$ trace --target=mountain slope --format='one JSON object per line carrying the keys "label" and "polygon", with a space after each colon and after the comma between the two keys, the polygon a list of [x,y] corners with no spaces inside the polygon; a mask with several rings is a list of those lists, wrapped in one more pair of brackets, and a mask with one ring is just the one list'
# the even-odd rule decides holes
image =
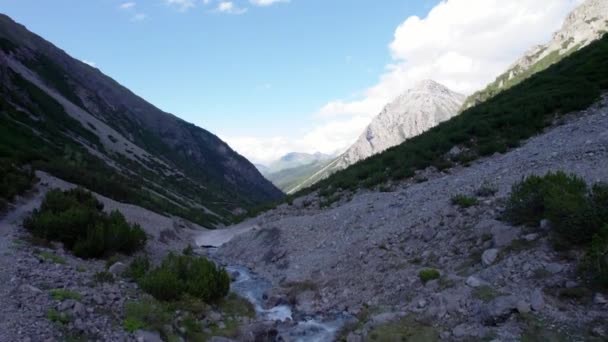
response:
{"label": "mountain slope", "polygon": [[474,105],[487,100],[504,90],[516,85],[525,79],[559,61],[565,57],[598,39],[608,31],[608,1],[602,0],[586,0],[567,17],[561,29],[553,35],[552,39],[548,44],[536,46],[531,49],[493,82],[484,89],[470,96],[465,103],[464,108],[469,108]]}
{"label": "mountain slope", "polygon": [[283,169],[279,171],[271,173],[266,173],[265,177],[281,190],[288,194],[293,193],[295,188],[302,182],[312,175],[325,168],[328,164],[332,162],[332,159],[323,159],[302,165],[291,168]]}
{"label": "mountain slope", "polygon": [[430,80],[421,82],[395,99],[393,102],[389,103],[364,131],[356,142],[344,153],[324,168],[317,171],[292,190],[298,190],[311,185],[333,173],[374,155],[380,153],[409,139],[420,134],[457,114],[465,98],[463,95],[451,91],[442,85]]}
{"label": "mountain slope", "polygon": [[538,134],[560,117],[572,111],[584,109],[598,99],[603,91],[608,90],[608,35],[572,54],[545,70],[535,74],[521,83],[502,92],[497,96],[466,110],[459,115],[401,144],[340,171],[304,190],[295,196],[316,191],[322,192],[328,199],[335,200],[334,194],[342,190],[356,190],[362,186],[371,187],[389,181],[412,177],[418,172],[432,166],[440,170],[444,170],[456,164],[467,165],[478,158],[496,153],[503,153],[518,146],[523,140]]}
{"label": "mountain slope", "polygon": [[0,139],[0,157],[15,163],[30,163],[69,181],[84,185],[93,190],[122,201],[130,201],[158,211],[181,215],[209,226],[230,221],[233,210],[280,198],[283,193],[262,177],[255,167],[213,134],[158,109],[99,71],[75,59],[4,15],[0,15],[0,86],[1,102],[0,127],[4,133]]}

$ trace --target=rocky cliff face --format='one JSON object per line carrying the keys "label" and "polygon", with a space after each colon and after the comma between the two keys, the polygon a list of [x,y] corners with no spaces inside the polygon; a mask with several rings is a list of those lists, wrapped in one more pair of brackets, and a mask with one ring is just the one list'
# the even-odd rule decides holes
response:
{"label": "rocky cliff face", "polygon": [[602,0],[587,0],[567,16],[561,29],[553,35],[552,40],[546,44],[533,47],[519,59],[503,74],[485,88],[469,97],[465,104],[465,109],[494,96],[503,90],[513,86],[534,74],[545,69],[576,51],[601,38],[608,30],[608,1]]}
{"label": "rocky cliff face", "polygon": [[343,154],[322,169],[317,171],[287,193],[292,193],[311,185],[337,171],[345,168],[371,156],[380,153],[389,148],[401,144],[406,140],[420,134],[457,114],[465,99],[464,95],[453,92],[444,86],[431,80],[426,80],[419,83],[413,88],[407,91],[388,104],[366,129],[356,142]]}
{"label": "rocky cliff face", "polygon": [[[100,159],[110,168],[126,177],[145,190],[150,190],[185,210],[201,210],[207,214],[214,210],[218,217],[228,216],[233,209],[279,198],[283,194],[262,176],[255,167],[216,136],[205,130],[158,109],[98,70],[75,59],[4,15],[0,15],[0,91],[9,111],[20,113],[9,117],[14,121],[26,122],[25,117],[50,124],[41,130],[49,146],[61,150],[67,145],[81,153]],[[61,128],[51,135],[47,129],[50,125]],[[41,129],[28,122],[32,132]]]}
{"label": "rocky cliff face", "polygon": [[451,91],[442,85],[430,80],[419,82],[414,88],[407,91],[385,107],[381,113],[376,117],[359,138],[340,158],[337,167],[341,169],[401,143],[410,138],[418,135],[442,122],[447,120],[456,115],[464,100],[464,96]]}

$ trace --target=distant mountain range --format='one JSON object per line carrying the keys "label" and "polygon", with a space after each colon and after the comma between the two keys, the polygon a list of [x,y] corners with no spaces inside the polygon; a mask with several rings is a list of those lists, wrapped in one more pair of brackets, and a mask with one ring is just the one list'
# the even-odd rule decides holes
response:
{"label": "distant mountain range", "polygon": [[0,159],[4,162],[19,164],[26,162],[59,177],[115,199],[140,205],[159,212],[185,217],[209,227],[230,222],[233,216],[246,208],[282,197],[282,192],[264,178],[252,164],[216,136],[205,130],[158,109],[98,70],[74,58],[4,15],[0,15],[0,129]]}
{"label": "distant mountain range", "polygon": [[276,186],[288,194],[292,188],[307,178],[311,174],[321,169],[335,158],[334,156],[317,152],[313,154],[307,153],[291,152],[268,165],[256,164],[256,166],[261,173]]}

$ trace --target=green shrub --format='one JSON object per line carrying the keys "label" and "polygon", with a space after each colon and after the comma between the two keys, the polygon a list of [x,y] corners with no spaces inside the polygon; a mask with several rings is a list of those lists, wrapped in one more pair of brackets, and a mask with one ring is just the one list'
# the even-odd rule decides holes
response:
{"label": "green shrub", "polygon": [[172,253],[165,258],[160,266],[154,269],[140,279],[139,283],[141,288],[156,298],[162,300],[176,300],[187,294],[200,299],[206,302],[211,302],[225,297],[228,293],[230,285],[230,278],[228,274],[224,269],[217,267],[214,263],[203,258],[181,255],[176,255]]}
{"label": "green shrub", "polygon": [[453,196],[451,200],[452,204],[456,205],[462,208],[468,208],[479,204],[479,202],[476,198],[460,194],[458,195]]}
{"label": "green shrub", "polygon": [[49,309],[47,312],[47,318],[51,321],[57,323],[61,325],[68,324],[71,320],[70,316],[69,315],[65,313],[61,313],[54,309]]}
{"label": "green shrub", "polygon": [[567,197],[580,199],[586,193],[587,189],[586,183],[581,179],[573,175],[568,175],[562,172],[549,173],[542,177],[534,175],[525,178],[520,182],[513,185],[510,197],[507,202],[504,217],[513,224],[520,225],[537,226],[541,220],[546,218],[548,200],[561,194],[566,194]]}
{"label": "green shrub", "polygon": [[549,173],[544,176],[531,176],[514,185],[505,209],[504,216],[511,224],[519,225],[537,226],[541,220],[547,218],[552,222],[554,244],[559,248],[569,248],[573,246],[588,244],[601,227],[608,222],[608,187],[604,184],[597,184],[589,191],[588,187],[584,180],[574,175],[569,175],[562,172]]}
{"label": "green shrub", "polygon": [[601,287],[608,288],[608,223],[598,233],[593,236],[590,246],[587,251],[584,263],[584,268],[594,283]]}
{"label": "green shrub", "polygon": [[124,275],[134,280],[138,280],[144,276],[148,271],[150,267],[150,263],[149,259],[145,256],[138,256],[130,263]]}
{"label": "green shrub", "polygon": [[194,254],[193,246],[189,245],[183,249],[182,254],[185,255],[190,256]]}
{"label": "green shrub", "polygon": [[84,258],[98,258],[119,253],[130,254],[144,246],[146,241],[146,235],[138,224],[130,225],[121,213],[114,211],[108,215],[103,212],[103,204],[96,199],[90,192],[78,188],[69,191],[52,190],[48,192],[40,208],[34,211],[31,216],[24,221],[24,226],[36,237],[52,241],[60,241],[77,256]]}
{"label": "green shrub", "polygon": [[97,272],[94,276],[94,281],[98,283],[114,283],[115,279],[113,274],[109,272],[105,271],[101,271],[103,272]]}
{"label": "green shrub", "polygon": [[425,283],[431,280],[437,279],[440,278],[440,273],[438,270],[434,269],[424,269],[419,272],[419,277],[423,283]]}

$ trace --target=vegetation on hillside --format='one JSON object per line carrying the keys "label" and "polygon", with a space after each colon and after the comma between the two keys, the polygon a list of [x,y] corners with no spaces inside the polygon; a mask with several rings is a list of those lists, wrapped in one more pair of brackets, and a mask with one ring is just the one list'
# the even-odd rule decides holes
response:
{"label": "vegetation on hillside", "polygon": [[4,160],[0,158],[0,211],[6,208],[7,204],[11,201],[18,195],[23,193],[32,186],[35,179],[35,177],[32,171],[21,169],[12,164],[10,160]]}
{"label": "vegetation on hillside", "polygon": [[62,243],[77,256],[84,258],[98,258],[105,257],[118,253],[130,254],[142,248],[146,242],[146,235],[139,225],[129,224],[121,213],[117,211],[107,214],[103,212],[103,204],[96,199],[90,192],[79,188],[67,191],[53,190],[48,192],[39,209],[34,210],[31,216],[24,221],[24,226],[36,237],[51,241],[58,241]]}
{"label": "vegetation on hillside", "polygon": [[544,176],[531,176],[514,185],[504,213],[504,218],[513,224],[518,225],[522,224],[532,227],[539,227],[541,220],[548,219],[551,227],[551,237],[556,248],[561,250],[576,248],[581,248],[587,250],[587,255],[584,262],[583,268],[597,284],[608,287],[608,184],[598,183],[589,188],[584,180],[574,175],[569,175],[562,172],[549,173]]}
{"label": "vegetation on hillside", "polygon": [[[467,163],[478,158],[496,153],[504,153],[554,123],[556,118],[574,111],[585,109],[598,100],[602,91],[608,89],[608,36],[574,53],[570,56],[486,101],[441,124],[426,132],[384,152],[357,163],[294,195],[296,197],[315,191],[321,191],[328,196],[341,190],[355,190],[359,187],[370,187],[392,180],[399,180],[413,176],[416,171],[432,166],[442,170],[450,167],[456,163]],[[447,157],[448,151],[454,146],[460,146],[462,152],[454,157]]]}

